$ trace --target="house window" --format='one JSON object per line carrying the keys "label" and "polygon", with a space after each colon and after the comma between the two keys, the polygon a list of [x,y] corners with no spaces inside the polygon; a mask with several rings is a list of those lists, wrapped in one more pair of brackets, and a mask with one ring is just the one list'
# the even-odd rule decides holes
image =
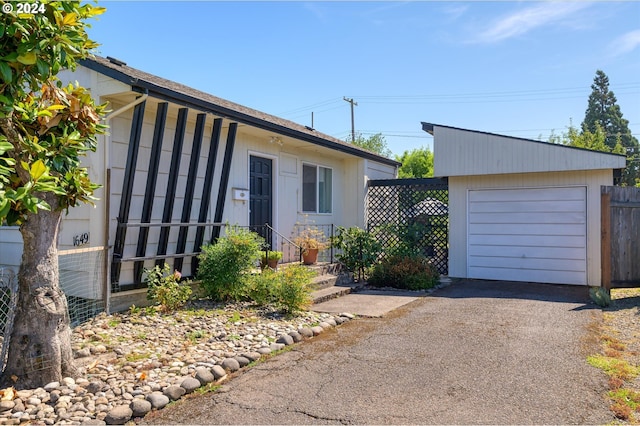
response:
{"label": "house window", "polygon": [[320,166],[303,164],[302,209],[304,212],[323,213],[332,213],[332,169]]}

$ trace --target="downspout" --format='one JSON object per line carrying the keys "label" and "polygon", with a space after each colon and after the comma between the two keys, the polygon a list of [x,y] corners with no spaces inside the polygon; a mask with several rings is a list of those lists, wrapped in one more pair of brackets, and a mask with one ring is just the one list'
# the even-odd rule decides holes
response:
{"label": "downspout", "polygon": [[[111,246],[109,245],[110,229],[110,201],[111,195],[110,188],[111,178],[110,155],[111,133],[105,136],[104,153],[104,158],[105,180],[104,188],[105,200],[105,224],[104,239],[105,243],[104,270],[104,283],[103,296],[105,304],[105,310],[106,314],[110,314],[110,302],[111,288],[110,277],[111,270],[110,254]],[[148,97],[148,92],[146,89],[143,94],[132,102],[108,114],[104,119],[105,125],[109,126],[110,121],[117,116],[133,108],[137,105],[145,101]]]}

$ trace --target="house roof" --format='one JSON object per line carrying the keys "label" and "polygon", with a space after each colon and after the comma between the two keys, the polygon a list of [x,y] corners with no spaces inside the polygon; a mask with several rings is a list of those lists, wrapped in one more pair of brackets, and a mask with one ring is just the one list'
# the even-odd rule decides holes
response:
{"label": "house roof", "polygon": [[626,156],[573,147],[541,141],[508,136],[423,122],[422,129],[434,136],[434,176],[460,176],[544,172],[555,172],[585,170],[622,169],[626,164]]}
{"label": "house roof", "polygon": [[131,86],[135,90],[146,92],[151,96],[206,112],[238,122],[298,139],[331,149],[397,167],[400,163],[317,131],[309,127],[246,107],[195,89],[179,83],[156,76],[128,66],[124,62],[111,58],[95,56],[89,59],[81,60],[80,65],[88,68]]}

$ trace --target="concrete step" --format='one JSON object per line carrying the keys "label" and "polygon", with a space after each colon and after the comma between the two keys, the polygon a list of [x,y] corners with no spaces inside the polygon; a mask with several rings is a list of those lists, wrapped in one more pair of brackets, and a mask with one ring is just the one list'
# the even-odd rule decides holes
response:
{"label": "concrete step", "polygon": [[[319,276],[328,274],[333,275],[338,275],[341,270],[341,265],[337,263],[321,262],[311,265],[305,265],[305,267],[316,272]],[[299,265],[301,262],[293,262],[289,263],[282,263],[278,264],[278,268],[286,268],[291,265]]]}
{"label": "concrete step", "polygon": [[338,280],[338,276],[329,274],[325,274],[323,275],[318,275],[312,279],[312,287],[316,290],[324,289],[325,288],[334,286]]}
{"label": "concrete step", "polygon": [[313,303],[317,304],[336,298],[346,295],[352,292],[352,287],[342,286],[330,286],[317,290],[312,293]]}

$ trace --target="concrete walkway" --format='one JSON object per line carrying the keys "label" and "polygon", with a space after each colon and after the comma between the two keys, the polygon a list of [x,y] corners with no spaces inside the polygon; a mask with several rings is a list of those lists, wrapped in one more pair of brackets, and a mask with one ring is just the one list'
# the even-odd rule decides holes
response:
{"label": "concrete walkway", "polygon": [[416,300],[420,297],[424,297],[426,293],[422,292],[375,290],[358,290],[357,292],[348,294],[313,305],[310,309],[317,312],[337,314],[347,312],[358,316],[371,317],[381,317],[394,310],[400,307]]}

